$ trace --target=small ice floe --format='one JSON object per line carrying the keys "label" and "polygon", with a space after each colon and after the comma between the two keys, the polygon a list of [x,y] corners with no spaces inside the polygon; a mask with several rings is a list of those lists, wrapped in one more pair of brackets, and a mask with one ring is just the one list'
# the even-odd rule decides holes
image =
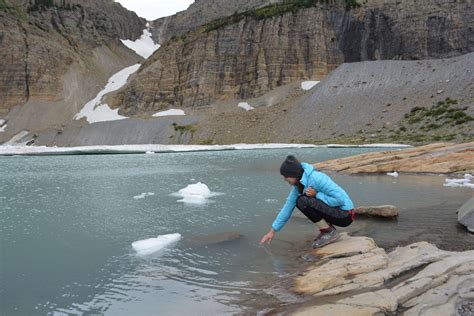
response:
{"label": "small ice floe", "polygon": [[443,186],[448,187],[465,187],[474,188],[474,183],[471,183],[471,180],[474,179],[474,176],[470,174],[465,174],[463,178],[459,179],[448,179],[450,178],[445,179],[445,184],[444,182]]}
{"label": "small ice floe", "polygon": [[306,91],[312,89],[313,87],[319,83],[321,82],[319,81],[305,81],[301,83],[301,89],[302,89]]}
{"label": "small ice floe", "polygon": [[254,107],[253,107],[246,102],[240,102],[239,104],[238,102],[238,107],[239,107],[247,111],[254,110]]}
{"label": "small ice floe", "polygon": [[276,199],[265,199],[265,202],[270,203],[275,203],[279,201]]}
{"label": "small ice floe", "polygon": [[135,199],[142,199],[146,197],[147,196],[152,196],[155,194],[152,192],[146,192],[144,193],[140,193],[142,194],[132,197]]}
{"label": "small ice floe", "polygon": [[222,194],[215,192],[211,192],[207,185],[203,183],[199,182],[194,184],[191,184],[175,193],[171,195],[183,198],[177,201],[182,202],[188,204],[196,204],[201,205],[207,203],[211,197],[216,196]]}
{"label": "small ice floe", "polygon": [[155,154],[155,152],[153,151],[146,151],[145,154]]}
{"label": "small ice floe", "polygon": [[152,115],[154,117],[173,116],[181,116],[186,115],[184,111],[180,109],[168,109],[170,110],[162,111],[158,112]]}
{"label": "small ice floe", "polygon": [[145,256],[156,252],[180,240],[182,236],[178,233],[172,233],[174,234],[160,235],[155,238],[151,238],[143,240],[136,241],[132,243],[132,246],[139,256]]}
{"label": "small ice floe", "polygon": [[387,173],[388,176],[397,177],[399,176],[399,173],[395,171],[393,172],[391,172]]}

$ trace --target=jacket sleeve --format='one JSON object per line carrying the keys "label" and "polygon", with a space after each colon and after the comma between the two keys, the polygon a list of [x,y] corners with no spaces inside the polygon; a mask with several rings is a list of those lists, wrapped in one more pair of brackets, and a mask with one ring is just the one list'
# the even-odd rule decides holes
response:
{"label": "jacket sleeve", "polygon": [[297,188],[293,187],[283,207],[280,211],[273,223],[272,227],[276,232],[280,231],[289,219],[296,205],[297,197],[298,199],[298,195]]}

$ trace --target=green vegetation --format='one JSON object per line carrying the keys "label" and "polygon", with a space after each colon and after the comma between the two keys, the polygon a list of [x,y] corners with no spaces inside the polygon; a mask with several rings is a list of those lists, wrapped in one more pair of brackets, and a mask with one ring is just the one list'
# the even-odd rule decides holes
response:
{"label": "green vegetation", "polygon": [[34,1],[30,1],[30,5],[29,5],[27,10],[28,12],[41,11],[45,10],[52,7],[65,10],[73,10],[82,7],[78,4],[72,4],[68,2],[67,1],[67,0],[56,1],[52,0],[32,0]]}
{"label": "green vegetation", "polygon": [[[247,17],[252,17],[258,19],[266,19],[285,14],[290,12],[295,13],[301,9],[312,7],[319,3],[324,3],[328,4],[330,0],[287,0],[282,3],[273,4],[263,7],[249,10],[242,12],[236,12],[230,16],[219,18],[211,22],[204,26],[204,32],[208,32],[219,29],[228,25],[237,23]],[[359,5],[356,0],[345,0],[346,8],[348,10],[358,7]]]}
{"label": "green vegetation", "polygon": [[[414,107],[410,112],[405,114],[405,118],[410,125],[421,122],[426,123],[419,127],[424,130],[428,130],[437,129],[443,126],[449,125],[451,126],[460,125],[474,120],[474,118],[465,113],[468,107],[461,108],[452,106],[459,104],[457,100],[453,100],[448,97],[444,101],[440,101],[429,109],[420,107]],[[433,120],[439,123],[432,122]]]}
{"label": "green vegetation", "polygon": [[182,139],[182,137],[188,134],[190,134],[190,138],[193,139],[194,135],[194,134],[197,130],[197,129],[194,125],[190,124],[186,125],[180,125],[176,123],[172,123],[172,125],[174,129],[175,132],[178,133],[177,138],[177,142],[180,143],[181,143]]}

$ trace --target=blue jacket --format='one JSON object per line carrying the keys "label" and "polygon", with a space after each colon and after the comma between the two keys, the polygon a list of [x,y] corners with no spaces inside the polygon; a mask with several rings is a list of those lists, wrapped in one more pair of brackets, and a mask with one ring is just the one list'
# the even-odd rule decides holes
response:
{"label": "blue jacket", "polygon": [[[332,207],[339,207],[340,209],[348,211],[354,208],[353,204],[347,193],[328,176],[325,174],[316,170],[312,165],[303,162],[302,165],[304,172],[300,181],[304,188],[304,192],[309,187],[314,188],[317,192],[316,198],[322,201],[326,204]],[[286,202],[273,223],[272,228],[276,231],[280,231],[289,219],[296,205],[296,202],[299,195],[297,188],[294,185],[288,197]]]}

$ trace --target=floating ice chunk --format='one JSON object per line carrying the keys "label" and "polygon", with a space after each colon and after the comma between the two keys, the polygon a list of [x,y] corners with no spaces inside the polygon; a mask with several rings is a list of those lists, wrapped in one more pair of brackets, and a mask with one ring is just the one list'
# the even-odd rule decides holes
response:
{"label": "floating ice chunk", "polygon": [[302,89],[306,91],[312,89],[313,87],[319,83],[321,82],[319,81],[305,81],[301,83],[301,89]]}
{"label": "floating ice chunk", "polygon": [[155,152],[153,151],[146,151],[145,154],[155,154]]}
{"label": "floating ice chunk", "polygon": [[274,199],[265,199],[265,202],[270,203],[275,203],[279,201],[275,199]]}
{"label": "floating ice chunk", "polygon": [[238,107],[239,107],[247,111],[253,110],[255,108],[253,107],[246,102],[240,102],[239,104],[238,102]]}
{"label": "floating ice chunk", "polygon": [[445,184],[444,182],[443,186],[448,187],[465,187],[474,188],[474,183],[471,183],[471,180],[474,179],[474,176],[470,174],[465,174],[463,178],[459,179],[448,179],[450,178],[445,179]]}
{"label": "floating ice chunk", "polygon": [[396,172],[391,172],[387,173],[388,176],[397,177],[399,176],[399,173],[395,171]]}
{"label": "floating ice chunk", "polygon": [[182,202],[188,204],[203,204],[207,203],[209,198],[215,196],[220,195],[220,193],[212,192],[210,190],[206,184],[200,182],[193,184],[191,184],[175,193],[171,195],[177,196],[183,198],[177,201]]}
{"label": "floating ice chunk", "polygon": [[121,40],[124,45],[133,50],[139,55],[146,59],[153,54],[153,52],[157,50],[160,46],[159,44],[155,44],[152,38],[152,34],[150,33],[148,29],[144,29],[142,34],[140,38],[135,41],[127,40]]}
{"label": "floating ice chunk", "polygon": [[179,116],[185,115],[185,112],[183,110],[179,109],[169,109],[169,110],[158,112],[152,115],[154,117],[172,116],[174,116],[181,115]]}
{"label": "floating ice chunk", "polygon": [[152,196],[155,194],[152,192],[146,192],[144,193],[140,193],[142,194],[132,197],[135,199],[142,199],[146,197],[147,196]]}
{"label": "floating ice chunk", "polygon": [[180,240],[182,236],[178,233],[172,233],[174,234],[160,235],[155,238],[151,238],[143,240],[136,241],[132,243],[132,247],[137,253],[137,255],[143,256],[151,254],[160,250]]}

